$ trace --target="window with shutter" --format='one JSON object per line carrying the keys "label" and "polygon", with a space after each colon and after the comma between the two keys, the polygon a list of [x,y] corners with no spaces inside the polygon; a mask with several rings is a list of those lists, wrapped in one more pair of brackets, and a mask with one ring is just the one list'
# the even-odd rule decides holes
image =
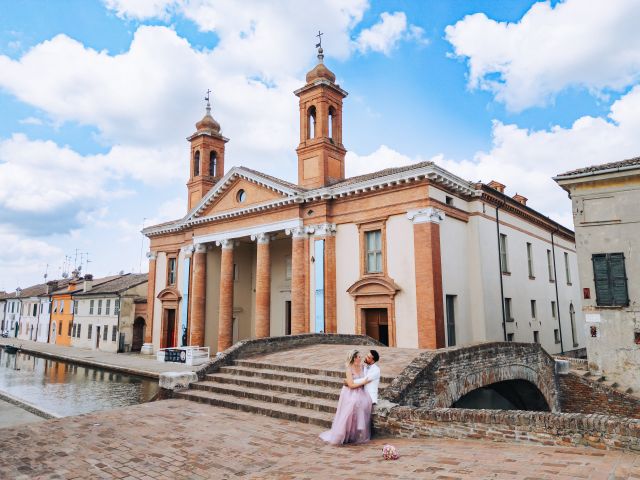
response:
{"label": "window with shutter", "polygon": [[592,260],[594,275],[594,281],[596,292],[596,302],[598,306],[627,306],[629,303],[627,285],[627,281],[623,253],[613,253],[609,254],[596,254],[592,255]]}

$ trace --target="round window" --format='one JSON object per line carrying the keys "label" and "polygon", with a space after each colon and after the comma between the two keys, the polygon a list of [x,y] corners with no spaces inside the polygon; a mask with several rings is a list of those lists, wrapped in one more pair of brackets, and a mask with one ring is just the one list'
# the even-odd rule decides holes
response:
{"label": "round window", "polygon": [[246,199],[246,191],[242,189],[240,189],[237,193],[236,197],[237,201],[241,203],[245,201]]}

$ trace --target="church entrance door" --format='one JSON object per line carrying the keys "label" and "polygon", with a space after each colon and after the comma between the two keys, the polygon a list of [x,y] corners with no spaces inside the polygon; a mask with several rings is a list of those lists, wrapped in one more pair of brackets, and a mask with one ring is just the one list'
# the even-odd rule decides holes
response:
{"label": "church entrance door", "polygon": [[387,309],[381,308],[373,308],[369,309],[364,309],[365,316],[366,334],[371,337],[379,341],[385,345],[389,346],[389,339],[388,316]]}
{"label": "church entrance door", "polygon": [[174,348],[176,345],[175,337],[175,333],[176,309],[165,309],[164,319],[164,329],[163,327],[164,336],[162,342],[161,348]]}

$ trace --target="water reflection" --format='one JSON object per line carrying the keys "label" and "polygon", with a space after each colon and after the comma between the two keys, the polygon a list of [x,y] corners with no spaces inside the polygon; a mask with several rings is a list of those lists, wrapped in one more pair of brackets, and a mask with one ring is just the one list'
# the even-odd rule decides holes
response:
{"label": "water reflection", "polygon": [[25,353],[9,354],[0,348],[0,390],[11,395],[29,402],[45,410],[62,416],[75,415],[94,411],[105,410],[149,401],[158,391],[158,383],[149,379],[46,359]]}

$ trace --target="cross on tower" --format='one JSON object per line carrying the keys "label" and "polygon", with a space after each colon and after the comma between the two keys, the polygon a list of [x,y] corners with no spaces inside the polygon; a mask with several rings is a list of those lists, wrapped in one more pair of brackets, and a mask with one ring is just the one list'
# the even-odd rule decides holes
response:
{"label": "cross on tower", "polygon": [[207,103],[207,106],[210,106],[210,95],[211,91],[209,88],[206,93],[206,95],[205,99]]}
{"label": "cross on tower", "polygon": [[319,42],[316,44],[316,48],[321,48],[321,44],[322,38],[323,33],[319,30],[317,35],[315,35],[319,38]]}

